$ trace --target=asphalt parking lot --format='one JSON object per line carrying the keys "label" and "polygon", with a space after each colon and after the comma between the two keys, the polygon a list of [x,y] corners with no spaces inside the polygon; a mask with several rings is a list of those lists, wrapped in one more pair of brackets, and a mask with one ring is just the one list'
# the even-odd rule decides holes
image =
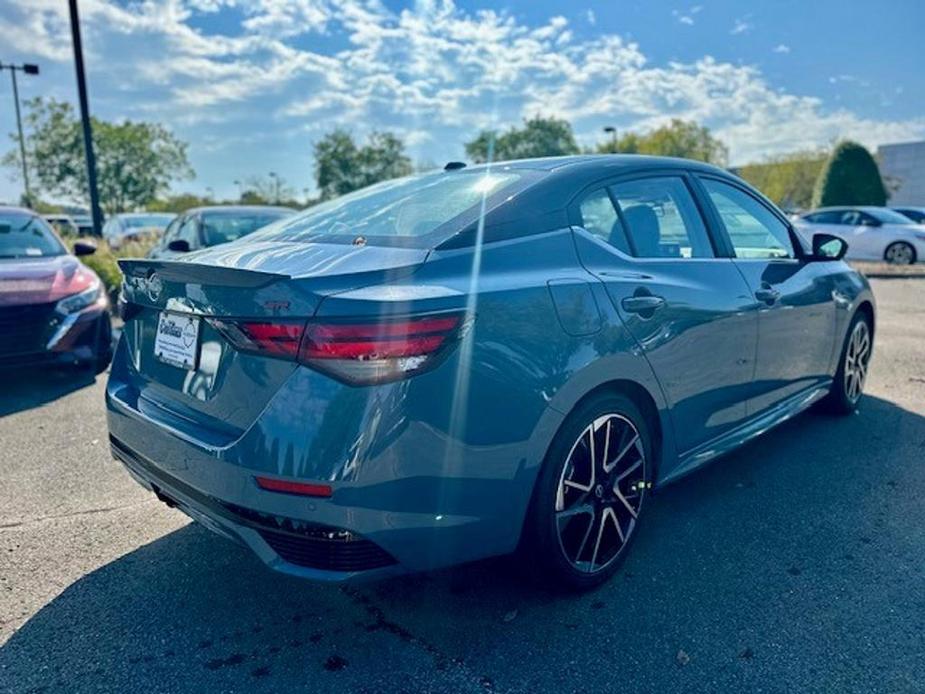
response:
{"label": "asphalt parking lot", "polygon": [[582,597],[553,595],[532,585],[526,568],[501,559],[428,575],[352,587],[320,586],[273,574],[244,550],[208,533],[141,490],[109,455],[103,408],[104,379],[51,373],[4,376],[0,392],[0,692],[238,691],[453,691],[610,691],[925,692],[925,279],[872,280],[880,311],[874,359],[862,412],[846,419],[810,412],[656,496],[626,566],[611,584]]}

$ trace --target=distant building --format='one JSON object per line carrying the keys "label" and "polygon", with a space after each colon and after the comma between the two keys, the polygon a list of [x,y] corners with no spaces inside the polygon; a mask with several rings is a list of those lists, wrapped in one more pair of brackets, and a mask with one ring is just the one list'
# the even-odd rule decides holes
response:
{"label": "distant building", "polygon": [[913,142],[882,145],[877,148],[877,157],[882,175],[888,190],[892,191],[888,205],[925,205],[925,141]]}

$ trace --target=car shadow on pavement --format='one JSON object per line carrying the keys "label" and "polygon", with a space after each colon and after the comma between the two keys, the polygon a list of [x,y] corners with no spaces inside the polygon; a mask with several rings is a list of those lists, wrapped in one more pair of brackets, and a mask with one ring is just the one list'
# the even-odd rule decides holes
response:
{"label": "car shadow on pavement", "polygon": [[0,417],[39,407],[93,384],[96,378],[92,370],[85,368],[31,368],[0,372],[3,386],[0,390]]}
{"label": "car shadow on pavement", "polygon": [[271,572],[249,553],[191,523],[96,570],[73,583],[24,624],[0,651],[0,677],[15,691],[298,691],[541,691],[570,688],[569,673],[583,672],[585,690],[600,691],[620,683],[621,690],[744,689],[775,683],[771,690],[870,691],[892,684],[925,681],[919,618],[925,611],[922,557],[925,541],[919,501],[925,493],[925,417],[869,396],[861,413],[841,419],[811,411],[653,497],[633,550],[618,576],[599,590],[581,595],[553,594],[530,581],[530,565],[502,559],[372,584],[345,586],[311,584]]}

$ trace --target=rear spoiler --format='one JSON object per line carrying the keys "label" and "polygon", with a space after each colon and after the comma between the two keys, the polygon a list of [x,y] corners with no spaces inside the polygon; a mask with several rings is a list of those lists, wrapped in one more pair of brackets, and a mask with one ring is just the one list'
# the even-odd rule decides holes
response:
{"label": "rear spoiler", "polygon": [[292,279],[289,275],[211,265],[200,265],[195,263],[182,261],[138,259],[120,259],[118,264],[125,278],[146,278],[155,273],[163,280],[175,282],[203,284],[214,286],[230,286],[256,289],[281,280]]}

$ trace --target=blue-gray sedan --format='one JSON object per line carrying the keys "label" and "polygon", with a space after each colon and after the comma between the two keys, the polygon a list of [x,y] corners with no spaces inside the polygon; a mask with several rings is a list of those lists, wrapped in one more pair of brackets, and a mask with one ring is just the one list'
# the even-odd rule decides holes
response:
{"label": "blue-gray sedan", "polygon": [[804,242],[777,208],[743,181],[718,168],[683,160],[629,156],[584,156],[462,166],[382,183],[305,210],[238,241],[169,260],[124,260],[124,324],[106,393],[112,450],[141,484],[216,532],[244,544],[275,570],[323,581],[380,577],[521,551],[539,576],[572,588],[588,588],[610,577],[624,558],[655,488],[669,483],[820,401],[838,413],[854,412],[862,395],[875,329],[874,301],[865,279],[844,263],[845,241],[822,233]]}

